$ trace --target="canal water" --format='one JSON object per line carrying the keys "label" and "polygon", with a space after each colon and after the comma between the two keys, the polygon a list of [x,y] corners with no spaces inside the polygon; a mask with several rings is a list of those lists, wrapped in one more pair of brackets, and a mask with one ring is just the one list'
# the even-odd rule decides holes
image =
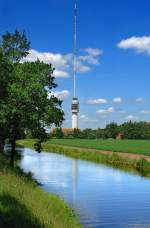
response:
{"label": "canal water", "polygon": [[81,222],[85,228],[99,228],[103,227],[112,228],[122,228],[126,227],[143,228],[150,228],[150,179],[139,176],[133,173],[126,172],[103,165],[71,158],[59,154],[43,152],[39,154],[31,149],[26,148],[21,150],[22,156],[20,163],[20,167],[26,172],[32,172],[35,179],[42,184],[42,188],[46,191],[58,195],[66,201],[75,211],[79,217]]}

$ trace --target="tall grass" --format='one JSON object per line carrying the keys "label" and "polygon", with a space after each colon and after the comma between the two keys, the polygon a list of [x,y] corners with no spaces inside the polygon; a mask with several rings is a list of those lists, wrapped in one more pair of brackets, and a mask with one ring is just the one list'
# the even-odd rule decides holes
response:
{"label": "tall grass", "polygon": [[58,228],[74,228],[81,227],[78,222],[78,220],[75,216],[73,211],[59,198],[51,194],[46,193],[32,180],[30,176],[24,174],[18,169],[10,169],[4,157],[0,154],[0,227],[4,227],[17,228],[21,227],[24,228],[32,228],[36,227],[43,228],[47,228],[51,227]]}

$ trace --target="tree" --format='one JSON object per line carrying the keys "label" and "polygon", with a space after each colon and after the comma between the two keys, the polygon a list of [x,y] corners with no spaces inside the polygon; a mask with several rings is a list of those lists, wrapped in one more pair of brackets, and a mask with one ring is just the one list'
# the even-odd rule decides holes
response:
{"label": "tree", "polygon": [[0,118],[0,150],[2,153],[4,146],[4,142],[8,132],[7,118],[8,110],[8,105],[7,101],[9,94],[9,86],[13,81],[13,72],[15,63],[20,61],[21,58],[25,57],[28,53],[29,47],[30,45],[25,36],[25,33],[20,33],[16,30],[14,34],[7,33],[3,35],[2,36],[0,43],[0,111],[1,109]]}
{"label": "tree", "polygon": [[131,121],[127,122],[121,125],[122,131],[127,139],[145,139],[147,138],[146,133],[148,129],[148,123],[144,122],[134,122]]}
{"label": "tree", "polygon": [[1,47],[1,51],[6,46],[8,51],[4,50],[4,55],[8,54],[8,60],[13,66],[13,70],[11,74],[12,79],[11,83],[8,83],[7,88],[8,94],[5,102],[7,105],[7,111],[5,117],[7,121],[7,126],[9,130],[8,134],[8,138],[10,139],[12,149],[11,150],[11,164],[13,167],[14,161],[14,157],[16,144],[16,140],[19,139],[26,130],[30,130],[33,136],[38,139],[38,152],[41,147],[41,142],[43,142],[47,136],[46,131],[46,126],[50,126],[54,123],[57,127],[62,123],[63,119],[63,112],[61,108],[62,102],[57,98],[52,95],[48,96],[48,94],[51,94],[51,90],[57,86],[54,81],[53,73],[54,69],[53,69],[52,65],[46,64],[37,60],[36,62],[28,62],[20,63],[20,60],[27,55],[29,48],[29,43],[26,38],[24,32],[22,35],[17,31],[13,34],[6,34],[6,36],[3,36],[3,41]]}
{"label": "tree", "polygon": [[64,137],[64,135],[62,129],[63,128],[56,128],[55,131],[56,129],[55,135],[57,139],[60,139]]}
{"label": "tree", "polygon": [[106,139],[107,137],[107,131],[105,129],[101,129],[99,127],[96,131],[96,138],[99,139]]}
{"label": "tree", "polygon": [[56,97],[52,96],[48,99],[48,93],[50,93],[51,89],[57,85],[54,82],[54,77],[52,77],[53,69],[51,65],[45,64],[38,61],[34,63],[30,63],[18,64],[15,67],[15,81],[10,85],[9,90],[10,96],[8,99],[8,107],[9,111],[8,116],[8,125],[10,130],[9,137],[11,141],[12,149],[12,153],[11,164],[13,163],[15,150],[15,144],[17,139],[21,136],[21,132],[27,129],[31,130],[33,137],[39,139],[39,143],[43,142],[46,137],[46,129],[45,131],[46,126],[50,126],[54,123],[57,127],[62,123],[63,119],[63,113],[61,109],[61,102]]}
{"label": "tree", "polygon": [[94,130],[93,130],[89,128],[86,128],[88,129],[84,129],[82,132],[83,136],[83,138],[91,139],[95,139],[96,138],[96,134],[95,134]]}
{"label": "tree", "polygon": [[24,57],[25,57],[29,54],[28,53],[30,47],[30,43],[27,39],[25,33],[25,31],[21,32],[20,32],[17,30],[13,33],[6,32],[6,33],[2,35],[2,37],[0,45],[0,49],[3,54],[9,61],[13,63],[18,62]]}
{"label": "tree", "polygon": [[106,126],[105,130],[106,130],[107,137],[110,138],[114,138],[114,140],[119,132],[118,129],[118,125],[117,124],[113,122],[114,123],[111,123],[107,125]]}
{"label": "tree", "polygon": [[73,135],[73,138],[82,138],[82,131],[79,129],[73,129],[73,133],[72,131]]}
{"label": "tree", "polygon": [[3,55],[0,50],[0,152],[3,152],[4,148],[4,142],[7,132],[7,124],[6,126],[7,121],[6,116],[7,110],[7,106],[6,101],[8,94],[8,85],[11,81],[12,66]]}

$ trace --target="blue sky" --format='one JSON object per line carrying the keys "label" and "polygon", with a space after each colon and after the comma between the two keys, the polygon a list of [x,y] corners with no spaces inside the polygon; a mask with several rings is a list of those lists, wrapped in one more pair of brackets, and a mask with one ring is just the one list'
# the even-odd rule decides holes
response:
{"label": "blue sky", "polygon": [[[77,93],[79,98],[80,104],[79,126],[82,128],[89,127],[94,128],[99,127],[103,127],[108,123],[112,121],[120,123],[129,120],[141,120],[150,121],[150,97],[149,93],[150,79],[150,13],[149,15],[150,4],[150,0],[85,0],[78,0],[78,36],[77,34],[78,58]],[[52,62],[55,66],[56,70],[55,72],[56,80],[59,86],[54,93],[64,100],[63,105],[66,115],[65,127],[71,127],[71,117],[70,106],[72,95],[73,85],[72,68],[73,30],[73,0],[29,0],[24,1],[16,0],[0,0],[0,35],[7,31],[14,31],[16,28],[20,30],[25,29],[28,38],[31,42],[31,51],[28,57],[28,61],[34,61],[37,57],[46,62]]]}

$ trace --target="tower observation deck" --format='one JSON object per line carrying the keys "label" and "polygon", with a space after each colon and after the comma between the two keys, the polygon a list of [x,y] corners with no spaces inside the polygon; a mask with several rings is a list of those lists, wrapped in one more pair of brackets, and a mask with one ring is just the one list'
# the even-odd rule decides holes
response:
{"label": "tower observation deck", "polygon": [[79,107],[79,103],[78,98],[74,97],[72,99],[71,111],[72,109],[72,129],[77,129],[78,127],[78,117]]}
{"label": "tower observation deck", "polygon": [[78,120],[79,106],[79,102],[77,97],[76,96],[76,83],[77,67],[77,0],[74,0],[74,44],[73,61],[73,77],[74,91],[74,95],[72,99],[71,109],[72,113],[72,129],[78,129]]}

